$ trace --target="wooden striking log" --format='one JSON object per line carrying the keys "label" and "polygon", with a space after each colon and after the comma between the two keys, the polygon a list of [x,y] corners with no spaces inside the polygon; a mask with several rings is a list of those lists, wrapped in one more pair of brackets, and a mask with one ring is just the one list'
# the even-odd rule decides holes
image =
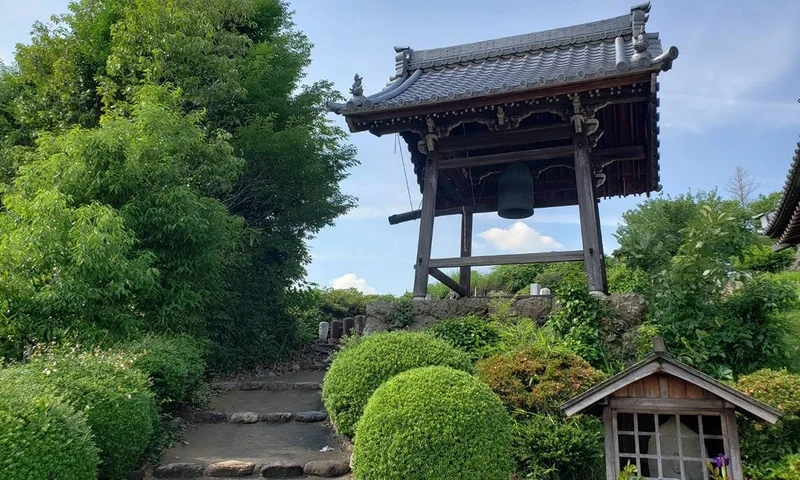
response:
{"label": "wooden striking log", "polygon": [[[461,242],[460,257],[467,258],[471,257],[472,247],[473,217],[472,209],[465,207],[462,214],[461,235]],[[461,266],[459,273],[459,284],[465,292],[464,296],[469,296],[471,280],[471,266]]]}
{"label": "wooden striking log", "polygon": [[[413,210],[415,211],[406,212],[399,214],[395,214],[388,217],[390,225],[393,225],[418,219],[421,217],[421,210]],[[437,209],[435,212],[435,217],[461,214],[463,210],[462,207],[451,207],[453,208]],[[496,210],[496,202],[488,202],[471,208],[473,209],[473,213],[482,213]]]}
{"label": "wooden striking log", "polygon": [[428,272],[432,243],[438,180],[438,167],[439,155],[435,152],[429,152],[425,168],[422,205],[420,217],[420,225],[417,255],[415,265],[416,270],[413,291],[414,299],[424,299],[427,294]]}
{"label": "wooden striking log", "polygon": [[446,274],[440,270],[436,268],[429,268],[429,274],[446,286],[457,293],[461,297],[467,296],[467,291]]}
{"label": "wooden striking log", "polygon": [[580,250],[573,251],[563,251],[520,254],[464,257],[457,257],[434,259],[430,259],[428,266],[431,268],[450,268],[468,266],[489,266],[509,264],[524,264],[579,261],[584,260],[584,252]]}
{"label": "wooden striking log", "polygon": [[591,292],[607,293],[607,285],[599,217],[590,154],[590,149],[585,129],[584,132],[573,134],[573,140],[577,194],[585,265],[589,290]]}

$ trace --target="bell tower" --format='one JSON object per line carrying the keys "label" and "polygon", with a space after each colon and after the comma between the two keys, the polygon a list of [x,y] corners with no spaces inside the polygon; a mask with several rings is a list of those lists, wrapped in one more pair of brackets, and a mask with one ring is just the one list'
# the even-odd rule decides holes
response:
{"label": "bell tower", "polygon": [[[649,2],[635,6],[623,15],[585,24],[462,45],[425,50],[395,47],[395,73],[382,91],[364,97],[361,77],[356,75],[350,101],[328,104],[331,111],[343,115],[351,132],[369,131],[377,136],[398,133],[408,146],[423,199],[421,209],[389,216],[390,224],[420,219],[413,292],[415,298],[426,298],[428,277],[432,276],[462,296],[469,296],[471,267],[511,264],[582,261],[586,268],[588,290],[606,294],[607,286],[598,207],[598,199],[660,192],[658,138],[658,74],[670,69],[679,52],[674,46],[663,50],[658,34],[644,32],[650,9]],[[582,243],[582,250],[486,256],[471,256],[473,215],[495,212],[504,219],[528,219],[539,208],[578,205]],[[431,258],[434,218],[447,215],[462,215],[460,257]],[[460,268],[459,283],[444,273],[442,268]]]}

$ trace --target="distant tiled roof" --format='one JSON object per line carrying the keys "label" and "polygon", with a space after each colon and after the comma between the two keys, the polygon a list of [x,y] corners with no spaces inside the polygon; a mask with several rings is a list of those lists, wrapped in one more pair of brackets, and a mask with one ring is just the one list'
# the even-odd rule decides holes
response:
{"label": "distant tiled roof", "polygon": [[657,33],[644,33],[650,5],[646,3],[632,8],[630,14],[600,21],[551,30],[449,47],[416,51],[408,47],[395,47],[397,71],[385,89],[368,97],[357,94],[346,103],[331,103],[328,108],[344,115],[382,109],[390,109],[484,96],[513,91],[532,90],[549,86],[641,71],[668,70],[678,54],[676,47],[663,50]]}
{"label": "distant tiled roof", "polygon": [[798,142],[786,180],[781,198],[776,210],[762,217],[763,233],[776,240],[777,245],[800,245],[800,142]]}

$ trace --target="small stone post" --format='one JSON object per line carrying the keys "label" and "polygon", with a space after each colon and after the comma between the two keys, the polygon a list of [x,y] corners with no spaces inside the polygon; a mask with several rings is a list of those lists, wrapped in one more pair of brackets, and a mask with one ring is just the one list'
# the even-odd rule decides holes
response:
{"label": "small stone post", "polygon": [[331,325],[327,322],[320,322],[319,327],[319,331],[318,333],[320,342],[321,341],[326,341],[328,337],[330,326]]}
{"label": "small stone post", "polygon": [[333,320],[331,323],[331,340],[335,342],[339,340],[342,336],[342,320]]}
{"label": "small stone post", "polygon": [[343,319],[344,335],[353,335],[355,332],[355,322],[353,317],[347,317]]}
{"label": "small stone post", "polygon": [[355,318],[355,331],[357,335],[363,335],[364,330],[366,321],[366,316],[364,315],[357,315]]}

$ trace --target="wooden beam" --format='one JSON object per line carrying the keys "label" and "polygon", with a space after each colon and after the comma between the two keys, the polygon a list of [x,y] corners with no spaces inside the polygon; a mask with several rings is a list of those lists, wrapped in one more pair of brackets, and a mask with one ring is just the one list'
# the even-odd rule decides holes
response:
{"label": "wooden beam", "polygon": [[684,399],[652,398],[640,397],[634,398],[615,398],[613,397],[609,399],[609,407],[614,409],[635,410],[643,410],[648,411],[663,410],[667,411],[678,410],[683,411],[687,410],[694,411],[715,411],[717,412],[725,407],[724,402],[719,399],[708,398],[702,399]]}
{"label": "wooden beam", "polygon": [[449,288],[454,291],[462,297],[466,297],[468,290],[464,289],[463,286],[456,282],[450,277],[446,274],[437,268],[429,268],[429,274],[437,280]]}
{"label": "wooden beam", "polygon": [[571,128],[569,124],[561,123],[541,125],[529,127],[522,127],[512,130],[493,132],[487,132],[464,135],[457,135],[440,138],[436,142],[435,149],[440,153],[447,153],[474,149],[499,147],[519,145],[562,139],[568,139],[571,135]]}
{"label": "wooden beam", "polygon": [[415,265],[415,277],[413,291],[414,299],[424,299],[427,294],[428,277],[432,243],[438,180],[438,165],[439,155],[435,152],[430,152],[427,157],[424,180],[420,227],[417,254]]}
{"label": "wooden beam", "polygon": [[584,260],[584,255],[583,251],[578,250],[574,251],[563,251],[520,254],[464,257],[456,257],[435,259],[431,259],[428,264],[429,268],[449,268],[469,266],[473,267],[480,266],[489,266],[509,264],[523,264],[542,263],[563,262],[580,261]]}
{"label": "wooden beam", "polygon": [[[464,208],[462,213],[461,234],[461,242],[460,257],[467,258],[471,257],[472,247],[473,219],[473,213],[471,208]],[[471,266],[461,266],[459,274],[459,284],[465,292],[464,296],[469,296],[471,283]]]}
{"label": "wooden beam", "polygon": [[480,167],[518,162],[524,162],[569,157],[573,154],[573,146],[560,146],[558,147],[552,147],[495,154],[484,155],[472,157],[463,157],[444,160],[438,164],[440,169],[464,168]]}
{"label": "wooden beam", "polygon": [[[559,146],[495,154],[449,159],[443,159],[439,164],[439,169],[469,168],[496,165],[516,162],[539,161],[563,158],[572,158],[575,153],[574,146]],[[604,163],[612,161],[640,160],[645,158],[645,150],[642,145],[605,148],[592,152],[591,157],[593,163]]]}
{"label": "wooden beam", "polygon": [[573,134],[576,183],[585,266],[587,273],[588,288],[590,292],[607,293],[607,286],[598,209],[595,191],[588,138],[585,129],[580,133]]}

